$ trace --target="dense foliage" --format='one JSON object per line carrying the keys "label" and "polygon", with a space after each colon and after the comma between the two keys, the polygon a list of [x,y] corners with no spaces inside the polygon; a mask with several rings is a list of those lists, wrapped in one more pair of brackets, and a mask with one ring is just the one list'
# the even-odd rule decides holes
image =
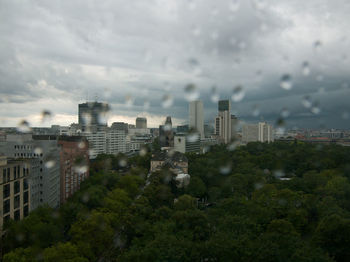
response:
{"label": "dense foliage", "polygon": [[170,172],[164,169],[147,177],[149,166],[150,154],[129,159],[126,165],[123,157],[101,156],[92,164],[90,179],[84,182],[79,192],[58,210],[43,207],[33,212],[24,221],[8,223],[3,243],[4,261],[193,261],[294,261],[311,262],[350,261],[350,148],[338,146],[324,146],[296,143],[252,143],[231,151],[223,146],[216,146],[204,155],[188,154],[191,182],[186,189],[177,188]]}

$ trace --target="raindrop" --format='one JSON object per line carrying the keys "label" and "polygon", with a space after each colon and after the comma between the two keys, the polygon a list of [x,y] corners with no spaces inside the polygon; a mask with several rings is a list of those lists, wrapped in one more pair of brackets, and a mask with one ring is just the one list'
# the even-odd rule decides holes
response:
{"label": "raindrop", "polygon": [[194,84],[190,84],[186,85],[184,89],[185,91],[185,99],[188,101],[193,101],[197,99],[198,99],[199,95],[197,88]]}
{"label": "raindrop", "polygon": [[347,120],[348,118],[349,120],[349,113],[345,111],[345,112],[342,113],[342,118]]}
{"label": "raindrop", "polygon": [[310,96],[307,95],[302,98],[302,103],[305,108],[309,108],[313,105],[312,104]]}
{"label": "raindrop", "polygon": [[318,75],[317,77],[316,75],[316,79],[318,82],[322,82],[324,80],[324,76],[322,75]]}
{"label": "raindrop", "polygon": [[87,113],[83,113],[82,116],[82,120],[85,125],[90,125],[92,120],[91,114]]}
{"label": "raindrop", "polygon": [[255,183],[254,186],[256,190],[258,190],[262,188],[263,187],[263,183]]}
{"label": "raindrop", "polygon": [[171,131],[172,129],[172,125],[170,124],[165,124],[163,127],[164,131]]}
{"label": "raindrop", "polygon": [[260,110],[258,105],[254,105],[252,113],[253,116],[256,117],[260,115]]}
{"label": "raindrop", "polygon": [[290,113],[288,109],[287,108],[283,108],[280,113],[281,117],[285,118],[289,117]]}
{"label": "raindrop", "polygon": [[84,193],[82,197],[81,198],[82,202],[84,203],[88,203],[90,198],[90,197],[88,193]]}
{"label": "raindrop", "polygon": [[120,167],[126,167],[127,163],[127,160],[125,158],[121,158],[118,163]]}
{"label": "raindrop", "polygon": [[196,37],[200,36],[201,32],[201,29],[197,27],[194,27],[192,31],[193,35]]}
{"label": "raindrop", "polygon": [[303,61],[302,68],[302,72],[304,76],[308,76],[310,73],[310,67],[308,62],[306,60],[304,63]]}
{"label": "raindrop", "polygon": [[56,162],[55,160],[49,160],[45,162],[45,167],[49,169],[53,168],[55,166]]}
{"label": "raindrop", "polygon": [[88,170],[88,166],[84,165],[76,165],[78,166],[74,166],[74,169],[76,173],[81,174],[86,173]]}
{"label": "raindrop", "polygon": [[279,118],[278,120],[277,118],[276,124],[277,128],[276,133],[282,135],[284,135],[286,130],[286,126],[285,128],[286,125],[285,120],[283,118]]}
{"label": "raindrop", "polygon": [[242,100],[244,98],[245,94],[243,87],[239,85],[240,86],[236,86],[233,90],[233,92],[231,98],[234,102],[238,102]]}
{"label": "raindrop", "polygon": [[234,151],[237,147],[238,145],[239,147],[239,142],[238,141],[234,141],[228,145],[227,149],[230,151]]}
{"label": "raindrop", "polygon": [[142,147],[139,152],[139,155],[142,157],[146,155],[147,153],[147,148],[146,147]]}
{"label": "raindrop", "polygon": [[214,40],[216,40],[218,37],[218,33],[215,31],[211,33],[210,37]]}
{"label": "raindrop", "polygon": [[188,60],[188,64],[189,64],[194,75],[199,75],[202,71],[200,67],[200,64],[198,60],[194,58],[192,58]]}
{"label": "raindrop", "polygon": [[284,173],[282,170],[275,170],[273,174],[276,178],[279,178],[284,177],[285,174]]}
{"label": "raindrop", "polygon": [[126,95],[125,100],[125,104],[127,107],[131,107],[133,105],[134,101],[132,96],[130,95]]}
{"label": "raindrop", "polygon": [[162,107],[164,108],[168,108],[172,106],[173,104],[173,97],[169,94],[165,94],[164,96],[163,94],[162,101]]}
{"label": "raindrop", "polygon": [[311,111],[313,114],[318,114],[322,111],[321,110],[319,106],[318,102],[315,102],[312,104]]}
{"label": "raindrop", "polygon": [[226,175],[230,173],[232,169],[231,163],[227,163],[227,164],[220,167],[220,169],[219,169],[221,174]]}
{"label": "raindrop", "polygon": [[220,97],[219,96],[218,91],[217,93],[217,89],[214,85],[211,90],[211,100],[213,103],[217,103],[218,102]]}
{"label": "raindrop", "polygon": [[17,126],[17,131],[23,133],[27,133],[31,131],[31,129],[28,121],[24,120],[22,120]]}
{"label": "raindrop", "polygon": [[82,141],[78,143],[78,148],[80,149],[84,149],[86,147],[86,143]]}
{"label": "raindrop", "polygon": [[150,106],[150,102],[146,99],[145,98],[143,106],[144,110],[148,111],[146,110],[148,110]]}
{"label": "raindrop", "polygon": [[34,154],[39,155],[43,153],[43,152],[42,148],[38,147],[37,146],[34,150]]}
{"label": "raindrop", "polygon": [[292,79],[290,75],[288,74],[284,74],[281,78],[280,83],[280,87],[286,90],[290,90],[291,89],[293,85],[292,84]]}
{"label": "raindrop", "polygon": [[237,12],[239,8],[240,5],[239,0],[231,0],[229,4],[229,10],[232,12]]}
{"label": "raindrop", "polygon": [[51,112],[47,110],[43,110],[41,114],[41,122],[45,122],[50,120],[52,116]]}
{"label": "raindrop", "polygon": [[187,141],[191,143],[199,141],[199,137],[200,139],[199,133],[195,132],[192,132],[188,134],[187,137]]}
{"label": "raindrop", "polygon": [[320,51],[322,44],[320,40],[318,40],[314,42],[314,47],[315,51]]}

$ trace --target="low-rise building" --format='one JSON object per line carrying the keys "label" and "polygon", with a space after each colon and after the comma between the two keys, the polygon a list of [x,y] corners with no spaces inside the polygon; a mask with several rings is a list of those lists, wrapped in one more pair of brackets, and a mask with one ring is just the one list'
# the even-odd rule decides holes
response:
{"label": "low-rise building", "polygon": [[168,152],[162,151],[152,155],[151,162],[151,167],[150,172],[153,172],[160,171],[163,167],[168,166],[170,170],[176,174],[185,173],[183,174],[188,174],[188,160],[185,155],[179,152]]}

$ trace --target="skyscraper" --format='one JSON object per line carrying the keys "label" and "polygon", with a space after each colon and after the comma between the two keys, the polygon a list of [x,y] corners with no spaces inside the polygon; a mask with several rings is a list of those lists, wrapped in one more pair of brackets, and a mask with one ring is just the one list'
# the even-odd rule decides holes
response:
{"label": "skyscraper", "polygon": [[79,111],[78,109],[79,118],[78,120],[80,125],[83,127],[83,130],[92,126],[107,126],[107,124],[106,115],[109,110],[110,109],[108,104],[106,103],[94,102],[89,102],[85,103],[79,104]]}
{"label": "skyscraper", "polygon": [[199,133],[201,139],[204,139],[204,129],[203,110],[203,105],[202,101],[191,101],[189,104],[189,128],[192,129],[193,129]]}
{"label": "skyscraper", "polygon": [[136,120],[136,128],[139,129],[146,129],[147,127],[147,119],[143,117],[137,117]]}
{"label": "skyscraper", "polygon": [[221,142],[225,143],[229,143],[231,139],[232,128],[231,123],[231,105],[230,100],[220,100],[218,103],[218,115],[215,120],[215,133],[218,137]]}

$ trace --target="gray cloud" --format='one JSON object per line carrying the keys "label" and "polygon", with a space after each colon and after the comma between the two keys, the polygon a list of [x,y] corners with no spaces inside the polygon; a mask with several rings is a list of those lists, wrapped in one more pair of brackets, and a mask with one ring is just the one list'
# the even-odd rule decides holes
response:
{"label": "gray cloud", "polygon": [[[189,83],[195,83],[205,106],[206,121],[213,121],[218,106],[210,100],[210,91],[213,86],[217,87],[220,98],[230,98],[234,86],[242,85],[246,94],[242,101],[233,104],[233,108],[240,118],[247,121],[267,120],[274,123],[283,107],[288,108],[290,115],[286,120],[289,126],[310,127],[324,126],[349,128],[350,124],[342,117],[350,110],[347,100],[349,96],[348,53],[350,22],[348,16],[350,6],[346,0],[298,1],[239,1],[239,8],[230,1],[211,1],[207,0],[177,1],[160,0],[146,1],[106,1],[82,0],[68,1],[0,0],[0,82],[1,102],[0,119],[4,125],[15,125],[19,119],[27,119],[34,125],[41,125],[33,115],[38,115],[45,108],[60,116],[60,124],[69,124],[77,113],[77,104],[89,98],[107,101],[112,105],[111,115],[124,116],[131,119],[141,114],[146,114],[160,120],[166,115],[171,115],[183,123],[187,120],[188,103],[185,97],[184,86]],[[320,114],[314,114],[302,106],[301,101],[306,95],[321,108]],[[279,85],[282,74],[291,74],[293,85],[292,90],[283,90]],[[164,95],[172,96],[173,105],[163,109],[161,100]],[[302,75],[302,63],[309,62],[311,73],[307,76]],[[259,116],[252,116],[253,108],[259,108]],[[144,102],[151,104],[149,108],[144,108]],[[316,49],[315,42],[320,43]]]}

